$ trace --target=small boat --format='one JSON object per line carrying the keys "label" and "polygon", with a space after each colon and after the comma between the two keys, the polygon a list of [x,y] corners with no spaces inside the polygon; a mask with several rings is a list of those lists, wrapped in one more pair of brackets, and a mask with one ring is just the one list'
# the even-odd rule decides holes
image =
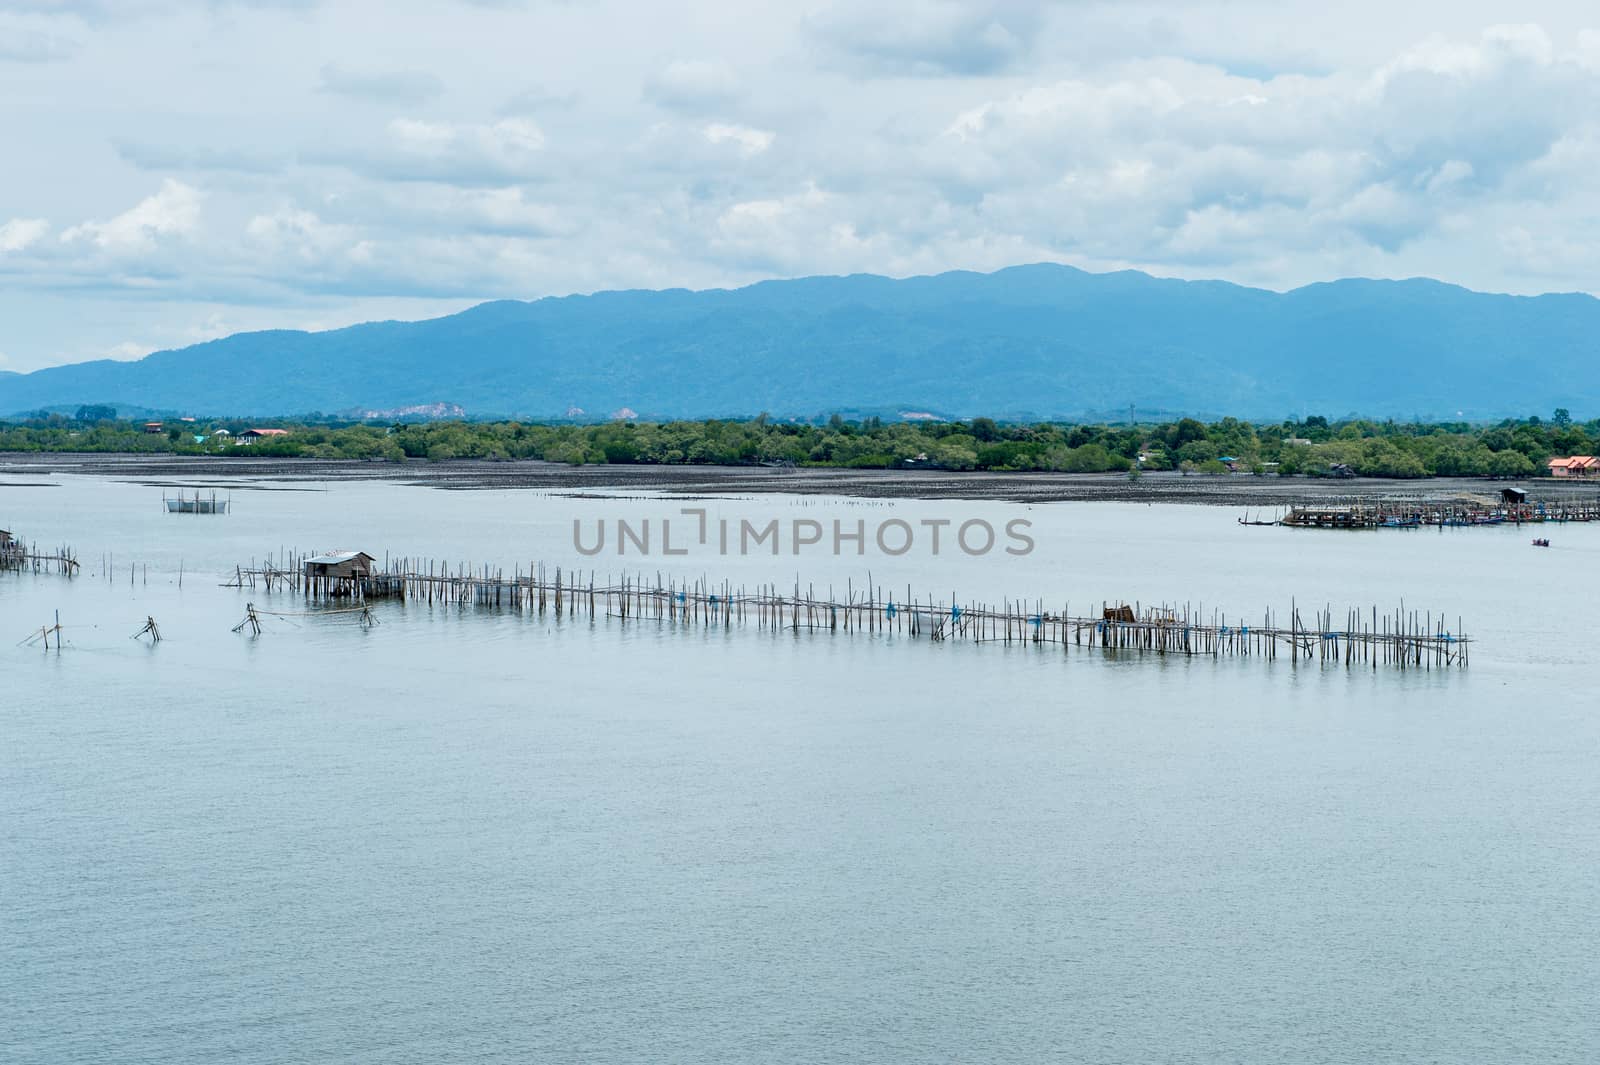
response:
{"label": "small boat", "polygon": [[1547,538],[1536,538],[1532,540],[1532,545],[1538,547],[1543,547],[1548,548],[1550,545],[1550,540]]}

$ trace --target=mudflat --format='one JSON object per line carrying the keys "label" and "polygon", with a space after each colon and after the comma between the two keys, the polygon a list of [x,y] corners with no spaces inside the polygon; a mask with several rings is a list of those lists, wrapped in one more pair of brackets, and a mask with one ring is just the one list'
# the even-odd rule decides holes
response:
{"label": "mudflat", "polygon": [[[1408,480],[1185,474],[1173,472],[1086,474],[1067,473],[702,466],[606,465],[575,466],[534,460],[504,461],[473,460],[382,462],[241,456],[194,456],[80,453],[0,453],[0,477],[27,484],[57,474],[108,476],[183,488],[227,481],[244,487],[254,482],[394,481],[448,490],[536,489],[616,494],[639,490],[686,496],[786,493],[878,498],[966,499],[1024,502],[1085,501],[1150,502],[1248,506],[1280,506],[1300,502],[1360,498],[1443,499],[1497,494],[1508,483],[1481,478],[1436,478]],[[1568,482],[1540,478],[1512,483],[1540,499],[1573,499],[1600,495],[1600,483]]]}

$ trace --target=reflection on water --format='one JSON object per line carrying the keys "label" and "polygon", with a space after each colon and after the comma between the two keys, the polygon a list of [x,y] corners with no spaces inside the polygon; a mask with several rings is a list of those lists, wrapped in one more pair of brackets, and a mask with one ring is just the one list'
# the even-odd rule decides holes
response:
{"label": "reflection on water", "polygon": [[[1590,1004],[1600,973],[1591,886],[1600,867],[1592,672],[1582,641],[1600,528],[1557,526],[1545,551],[1516,529],[1338,534],[1239,527],[1226,509],[877,501],[872,517],[1031,519],[1038,548],[1028,557],[659,556],[633,568],[746,582],[875,583],[943,597],[1206,603],[1230,613],[1330,605],[1448,611],[1480,639],[1469,671],[1346,670],[1249,659],[1158,659],[859,635],[716,630],[382,603],[376,629],[339,618],[269,617],[261,638],[231,634],[248,601],[293,614],[300,601],[217,587],[235,564],[291,548],[352,548],[506,567],[572,562],[571,521],[654,516],[681,504],[345,483],[322,493],[234,490],[228,517],[165,515],[159,489],[63,476],[60,488],[0,488],[0,526],[79,551],[83,579],[0,575],[0,959],[0,1054],[12,1061],[1093,1061],[1586,1061],[1600,1043]],[[718,517],[856,519],[860,503],[768,497],[697,502]],[[70,641],[61,654],[13,645],[59,610]],[[166,637],[156,648],[130,638],[149,615]]]}

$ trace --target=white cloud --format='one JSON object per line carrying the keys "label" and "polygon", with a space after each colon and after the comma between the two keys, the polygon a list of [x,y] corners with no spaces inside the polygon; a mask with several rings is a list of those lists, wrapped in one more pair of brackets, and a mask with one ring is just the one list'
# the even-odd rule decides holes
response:
{"label": "white cloud", "polygon": [[698,60],[679,60],[671,63],[646,81],[645,96],[658,105],[677,110],[695,112],[715,109],[725,106],[735,99],[740,87],[739,79],[730,67],[723,63]]}
{"label": "white cloud", "polygon": [[113,345],[103,353],[102,357],[118,361],[135,361],[157,350],[154,346],[136,341],[125,341],[120,343]]}
{"label": "white cloud", "polygon": [[[499,234],[524,237],[573,236],[577,234],[567,213],[555,205],[539,201],[522,187],[478,188],[424,182],[399,189],[379,189],[364,197],[332,197],[324,206],[324,214],[337,222],[316,221],[324,230],[352,234],[380,234],[390,240],[436,235]],[[291,214],[310,214],[288,208]],[[252,222],[254,228],[266,223]]]}
{"label": "white cloud", "polygon": [[[269,5],[140,0],[137,13],[107,0],[0,0],[10,24],[83,47],[53,62],[3,68],[30,102],[9,128],[0,271],[9,352],[22,364],[100,351],[131,336],[181,344],[196,319],[249,326],[349,320],[356,307],[449,307],[472,299],[618,287],[731,284],[767,276],[861,270],[901,274],[1044,259],[1282,286],[1345,274],[1430,275],[1497,290],[1594,288],[1600,273],[1600,210],[1590,193],[1600,154],[1600,36],[1583,30],[1593,11],[1556,0],[1527,0],[1524,27],[1484,26],[1487,1],[1271,5],[1204,0],[908,0],[655,6],[610,1],[455,6],[445,19],[427,7],[356,0],[286,13]],[[38,294],[72,300],[80,315],[32,309]],[[115,108],[91,89],[117,84]],[[212,62],[185,65],[199,42]]]}
{"label": "white cloud", "polygon": [[491,124],[455,124],[430,122],[411,119],[395,119],[389,125],[389,132],[402,151],[422,157],[437,158],[453,155],[471,155],[511,163],[525,159],[544,148],[545,138],[539,127],[529,119],[513,117],[501,119]]}
{"label": "white cloud", "polygon": [[713,144],[731,143],[737,145],[742,154],[749,155],[760,154],[770,148],[776,136],[770,131],[723,123],[712,123],[704,127],[703,133],[707,140]]}
{"label": "white cloud", "polygon": [[783,197],[737,202],[727,207],[717,220],[711,239],[712,247],[738,261],[775,262],[793,255],[795,249],[813,247],[818,240],[839,236],[853,241],[857,239],[848,222],[829,215],[828,208],[837,202],[813,183],[808,183],[804,188]]}
{"label": "white cloud", "polygon": [[390,120],[379,139],[311,153],[306,161],[342,167],[376,180],[436,182],[466,186],[501,186],[537,177],[543,168],[545,141],[543,130],[529,118],[508,117],[487,123],[460,123],[403,117]]}
{"label": "white cloud", "polygon": [[446,224],[455,228],[542,235],[566,231],[571,232],[559,210],[549,205],[530,201],[522,189],[513,187],[487,190],[442,190],[437,197],[423,199],[422,207],[443,216]]}
{"label": "white cloud", "polygon": [[54,31],[39,28],[24,21],[8,17],[0,9],[0,62],[39,63],[63,61],[72,57],[82,47],[77,39]]}
{"label": "white cloud", "polygon": [[524,116],[544,112],[551,109],[572,107],[577,101],[576,95],[569,92],[558,92],[539,86],[534,86],[525,89],[506,99],[497,109],[498,114],[506,116]]}
{"label": "white cloud", "polygon": [[146,143],[119,138],[113,143],[118,155],[133,166],[149,171],[224,171],[245,174],[262,174],[282,171],[291,163],[289,153],[266,151],[248,145],[221,147],[195,143],[189,138],[163,143]]}
{"label": "white cloud", "polygon": [[1469,163],[1456,159],[1449,159],[1440,164],[1437,169],[1426,175],[1426,190],[1432,194],[1440,193],[1469,181],[1475,172]]}
{"label": "white cloud", "polygon": [[810,34],[842,61],[859,70],[930,76],[945,74],[972,75],[992,74],[1014,66],[1027,55],[1044,21],[1047,5],[1033,0],[883,0],[874,4],[840,3],[825,8],[806,21]]}
{"label": "white cloud", "polygon": [[1386,82],[1406,73],[1417,72],[1468,79],[1481,78],[1501,70],[1508,64],[1523,62],[1543,66],[1551,64],[1557,58],[1554,46],[1547,32],[1537,25],[1499,25],[1486,28],[1477,42],[1454,40],[1437,36],[1404,51],[1378,72],[1378,80]]}
{"label": "white cloud", "polygon": [[15,218],[0,225],[0,253],[20,252],[36,242],[48,232],[49,224],[45,219]]}
{"label": "white cloud", "polygon": [[311,211],[293,207],[283,207],[269,214],[255,215],[246,225],[246,235],[264,250],[290,254],[303,260],[321,259],[341,249],[349,250],[357,243],[354,233],[349,227],[326,223]]}
{"label": "white cloud", "polygon": [[443,93],[443,85],[439,78],[430,72],[417,70],[376,71],[362,71],[352,70],[335,63],[322,66],[318,88],[322,92],[386,103],[417,104],[430,100]]}
{"label": "white cloud", "polygon": [[109,251],[138,251],[149,248],[159,238],[189,235],[196,229],[200,213],[201,193],[195,187],[167,178],[158,192],[146,198],[124,213],[104,222],[85,222],[67,229],[61,236],[62,243],[87,241]]}

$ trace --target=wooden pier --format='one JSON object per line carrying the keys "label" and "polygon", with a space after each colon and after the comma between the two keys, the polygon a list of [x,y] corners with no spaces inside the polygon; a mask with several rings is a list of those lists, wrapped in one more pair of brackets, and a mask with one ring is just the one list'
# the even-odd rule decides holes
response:
{"label": "wooden pier", "polygon": [[1600,497],[1592,499],[1549,501],[1496,502],[1480,499],[1461,499],[1444,501],[1358,500],[1345,503],[1320,503],[1290,506],[1271,521],[1251,520],[1249,515],[1239,520],[1241,524],[1323,529],[1442,528],[1600,521]]}
{"label": "wooden pier", "polygon": [[302,595],[312,603],[345,604],[385,598],[442,606],[490,608],[567,618],[612,618],[629,622],[714,628],[752,627],[768,631],[891,634],[939,642],[960,641],[1181,656],[1288,658],[1334,664],[1428,669],[1467,666],[1471,642],[1460,623],[1437,611],[1353,609],[1338,614],[1329,606],[1305,616],[1292,601],[1286,617],[1269,610],[1253,620],[1186,603],[1160,606],[1102,602],[1097,609],[1073,614],[1070,602],[1055,608],[1042,598],[1022,597],[989,602],[927,596],[847,582],[844,588],[766,584],[748,587],[724,581],[641,575],[610,577],[535,563],[512,570],[396,558],[364,578],[333,585],[311,576],[293,555],[282,562],[238,566],[227,587]]}

